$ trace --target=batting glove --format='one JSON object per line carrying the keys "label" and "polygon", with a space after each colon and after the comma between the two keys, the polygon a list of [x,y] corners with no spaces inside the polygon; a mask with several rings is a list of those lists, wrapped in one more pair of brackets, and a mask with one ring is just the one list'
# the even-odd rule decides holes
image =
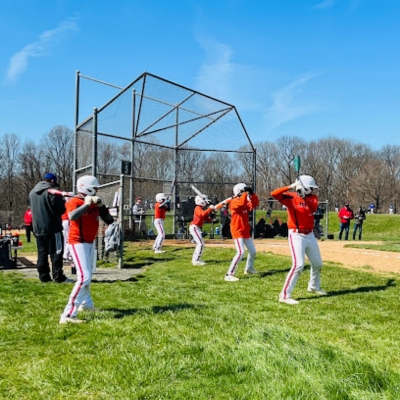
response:
{"label": "batting glove", "polygon": [[99,207],[101,207],[103,204],[101,199],[97,196],[92,196],[92,202],[98,206]]}
{"label": "batting glove", "polygon": [[252,195],[254,192],[253,188],[249,186],[247,186],[243,189],[247,192],[248,192],[249,195]]}
{"label": "batting glove", "polygon": [[86,196],[85,195],[84,204],[89,205],[92,203],[92,196]]}

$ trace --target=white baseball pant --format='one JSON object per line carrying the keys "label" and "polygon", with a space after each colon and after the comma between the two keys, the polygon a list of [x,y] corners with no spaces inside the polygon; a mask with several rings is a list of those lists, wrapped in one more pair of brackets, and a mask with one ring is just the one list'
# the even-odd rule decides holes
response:
{"label": "white baseball pant", "polygon": [[293,229],[289,229],[288,241],[292,257],[292,266],[288,274],[282,290],[279,297],[285,299],[291,298],[292,292],[305,266],[305,254],[311,263],[310,276],[310,280],[308,284],[308,289],[319,290],[321,285],[320,277],[322,266],[322,260],[318,243],[313,232],[308,234],[304,234],[293,232]]}
{"label": "white baseball pant", "polygon": [[164,223],[164,219],[160,218],[156,218],[154,221],[154,225],[156,229],[158,234],[153,245],[153,250],[161,250],[163,242],[165,238]]}
{"label": "white baseball pant", "polygon": [[243,257],[244,256],[245,246],[248,250],[248,255],[245,268],[245,272],[249,270],[254,270],[254,262],[256,254],[256,249],[253,242],[252,238],[238,238],[234,240],[235,247],[237,252],[233,259],[229,268],[226,275],[234,275],[236,271],[237,266]]}
{"label": "white baseball pant", "polygon": [[202,254],[204,249],[204,240],[202,234],[202,230],[197,226],[193,224],[192,223],[189,227],[189,231],[193,238],[193,239],[196,243],[196,247],[192,257],[192,263],[200,260]]}
{"label": "white baseball pant", "polygon": [[85,308],[90,308],[94,307],[90,292],[90,285],[92,277],[92,271],[94,252],[94,243],[80,243],[78,244],[71,244],[70,248],[74,263],[76,268],[77,280],[70,295],[68,303],[63,312],[63,316],[68,317],[76,317],[80,305],[83,304]]}
{"label": "white baseball pant", "polygon": [[69,259],[70,255],[68,240],[69,233],[70,227],[70,221],[68,220],[62,220],[63,230],[64,243],[64,247],[63,258],[65,259]]}

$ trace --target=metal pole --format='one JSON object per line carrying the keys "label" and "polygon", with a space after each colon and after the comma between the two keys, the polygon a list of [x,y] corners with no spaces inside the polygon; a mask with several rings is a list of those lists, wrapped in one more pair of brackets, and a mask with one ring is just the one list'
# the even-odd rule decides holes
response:
{"label": "metal pole", "polygon": [[124,174],[120,175],[120,196],[121,202],[120,200],[119,214],[119,218],[120,224],[119,222],[120,236],[119,257],[118,268],[121,269],[123,268],[123,255],[124,233],[124,212],[123,208],[124,188]]}
{"label": "metal pole", "polygon": [[329,220],[328,222],[329,216],[329,209],[328,205],[329,203],[327,199],[326,202],[326,207],[325,212],[326,216],[325,227],[325,238],[327,238],[329,231],[328,233],[329,225]]}
{"label": "metal pole", "polygon": [[[256,191],[256,158],[257,156],[256,149],[254,146],[253,161],[253,187],[255,193]],[[254,240],[255,229],[256,211],[255,209],[252,213],[252,237]]]}
{"label": "metal pole", "polygon": [[[136,126],[135,122],[136,102],[136,92],[135,88],[132,92],[132,119],[131,130],[132,128],[131,137],[131,174],[130,181],[129,204],[129,213],[133,212],[132,211],[133,202],[134,180],[134,151],[135,137],[136,133],[135,132]],[[129,227],[130,229],[134,229],[134,224],[132,227],[132,219],[133,218],[129,217]]]}
{"label": "metal pole", "polygon": [[176,120],[175,137],[175,141],[174,164],[174,177],[175,185],[174,190],[173,188],[175,194],[174,198],[173,217],[173,236],[175,239],[177,231],[176,222],[176,203],[178,195],[178,184],[179,162],[179,131],[178,127],[179,119],[179,108],[177,105],[176,110]]}
{"label": "metal pole", "polygon": [[93,108],[93,131],[92,152],[92,175],[95,176],[97,175],[97,124],[98,122],[97,107]]}
{"label": "metal pole", "polygon": [[73,185],[72,190],[75,194],[76,182],[76,170],[78,169],[77,156],[78,152],[77,151],[77,128],[79,121],[79,108],[80,86],[80,72],[76,70],[75,87],[75,117],[74,140],[74,145],[73,149],[74,153],[73,176]]}

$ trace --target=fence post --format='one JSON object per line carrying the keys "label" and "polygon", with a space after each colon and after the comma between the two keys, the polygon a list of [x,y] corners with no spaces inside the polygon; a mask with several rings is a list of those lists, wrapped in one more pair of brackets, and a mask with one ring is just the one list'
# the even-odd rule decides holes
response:
{"label": "fence post", "polygon": [[120,224],[119,222],[120,236],[119,257],[118,268],[121,269],[123,268],[123,255],[124,233],[124,182],[124,176],[122,173],[120,176],[120,201],[119,214],[119,218]]}

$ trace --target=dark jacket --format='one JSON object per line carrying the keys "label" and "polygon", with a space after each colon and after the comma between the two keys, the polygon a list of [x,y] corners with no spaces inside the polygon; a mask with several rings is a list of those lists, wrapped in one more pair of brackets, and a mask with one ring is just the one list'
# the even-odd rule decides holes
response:
{"label": "dark jacket", "polygon": [[34,186],[29,195],[29,202],[32,213],[33,224],[32,224],[34,236],[44,236],[63,231],[61,216],[66,211],[64,198],[60,196],[51,194],[47,191],[53,187],[48,181],[41,181]]}

